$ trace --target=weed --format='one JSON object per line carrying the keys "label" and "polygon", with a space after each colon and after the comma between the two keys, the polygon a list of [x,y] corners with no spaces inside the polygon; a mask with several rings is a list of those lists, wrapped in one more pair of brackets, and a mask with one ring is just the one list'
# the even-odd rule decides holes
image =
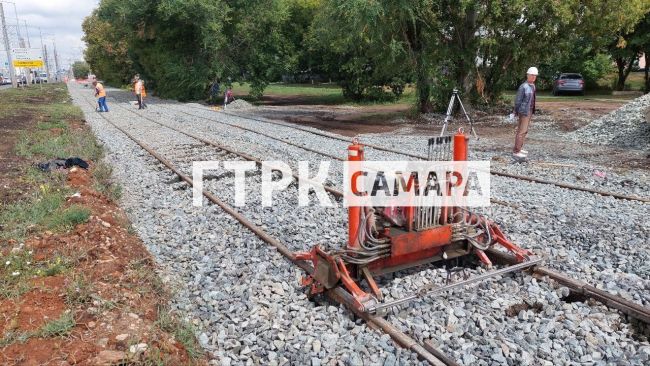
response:
{"label": "weed", "polygon": [[62,120],[60,119],[69,120],[83,120],[83,113],[81,109],[77,106],[70,103],[58,103],[48,105],[47,111],[53,120]]}
{"label": "weed", "polygon": [[61,212],[54,216],[49,219],[47,225],[49,229],[60,231],[70,230],[79,224],[87,222],[90,217],[91,212],[88,208],[78,205],[72,205]]}
{"label": "weed", "polygon": [[113,181],[112,176],[112,167],[104,162],[100,162],[95,165],[93,172],[93,176],[95,179],[95,189],[103,194],[111,200],[116,201],[120,199],[122,194],[122,187],[118,184]]}
{"label": "weed", "polygon": [[128,275],[136,285],[136,290],[141,294],[145,294],[151,289],[157,294],[165,294],[166,289],[162,281],[155,271],[148,264],[148,259],[142,259],[140,260],[135,260],[129,263],[127,270]]}
{"label": "weed", "polygon": [[190,358],[195,359],[202,355],[202,351],[195,336],[195,328],[188,322],[179,320],[173,316],[168,308],[164,307],[158,307],[158,318],[155,324],[164,331],[173,335],[175,340],[181,343],[186,350]]}
{"label": "weed", "polygon": [[67,335],[70,331],[77,324],[71,311],[65,311],[59,318],[54,320],[47,323],[40,329],[36,335],[40,337],[48,337],[63,336]]}
{"label": "weed", "polygon": [[118,307],[118,303],[115,302],[110,300],[106,300],[95,294],[91,294],[90,297],[93,300],[97,301],[98,305],[98,312],[101,313],[112,310]]}
{"label": "weed", "polygon": [[0,348],[3,348],[9,345],[16,343],[23,343],[27,341],[31,337],[31,333],[28,332],[12,331],[5,332],[4,337],[0,339]]}
{"label": "weed", "polygon": [[8,255],[2,257],[2,263],[0,263],[0,298],[15,298],[25,293],[31,289],[30,279],[35,273],[37,268],[33,261],[32,255],[28,251],[20,249],[16,251],[12,250]]}
{"label": "weed", "polygon": [[41,185],[40,192],[28,200],[15,203],[8,206],[5,209],[0,215],[0,224],[4,228],[0,235],[0,239],[22,239],[27,235],[29,227],[43,225],[47,218],[54,214],[61,206],[64,203],[65,195],[62,191],[50,190],[48,185]]}
{"label": "weed", "polygon": [[76,306],[88,303],[92,300],[92,291],[91,282],[88,281],[84,275],[79,275],[75,274],[72,278],[72,282],[66,287],[66,303],[70,306]]}
{"label": "weed", "polygon": [[24,332],[18,331],[10,331],[5,333],[3,338],[0,341],[0,348],[2,348],[15,343],[23,343],[34,337],[40,337],[42,338],[64,336],[69,334],[76,324],[72,312],[66,310],[60,317],[45,324],[37,331],[28,331]]}
{"label": "weed", "polygon": [[58,121],[42,122],[38,123],[37,128],[37,129],[42,130],[47,130],[56,129],[67,130],[68,126],[69,125],[65,122],[61,120],[56,120]]}
{"label": "weed", "polygon": [[68,129],[59,135],[53,135],[51,131],[47,130],[39,130],[35,131],[24,132],[20,135],[15,147],[17,155],[28,158],[40,158],[44,160],[58,158],[66,158],[74,156],[78,156],[86,159],[95,160],[100,159],[103,155],[102,147],[96,141],[89,131],[83,130],[71,132]]}
{"label": "weed", "polygon": [[54,260],[48,260],[45,264],[45,268],[37,270],[37,274],[39,274],[46,277],[51,276],[55,276],[62,273],[71,266],[69,262],[66,258],[60,256],[56,256]]}
{"label": "weed", "polygon": [[143,366],[162,366],[175,364],[176,360],[175,360],[167,354],[166,354],[157,347],[153,347],[147,351],[142,360],[136,362],[134,365]]}

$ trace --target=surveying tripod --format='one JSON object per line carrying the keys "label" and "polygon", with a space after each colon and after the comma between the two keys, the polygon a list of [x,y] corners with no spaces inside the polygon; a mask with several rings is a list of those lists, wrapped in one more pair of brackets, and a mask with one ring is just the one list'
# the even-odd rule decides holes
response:
{"label": "surveying tripod", "polygon": [[474,136],[478,138],[478,137],[473,125],[473,122],[466,111],[463,104],[461,99],[458,94],[458,89],[454,87],[452,94],[448,107],[445,119],[444,118],[443,127],[440,136],[444,135],[447,128],[449,122],[452,118],[453,112],[455,105],[457,99],[466,118],[470,125],[471,132]]}

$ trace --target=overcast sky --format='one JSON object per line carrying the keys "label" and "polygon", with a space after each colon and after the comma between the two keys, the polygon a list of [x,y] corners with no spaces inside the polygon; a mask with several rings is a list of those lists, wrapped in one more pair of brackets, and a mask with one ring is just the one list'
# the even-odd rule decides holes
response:
{"label": "overcast sky", "polygon": [[22,20],[26,20],[32,47],[40,47],[39,26],[42,32],[44,40],[50,51],[53,37],[56,41],[57,49],[61,63],[65,65],[69,64],[71,60],[81,59],[82,51],[84,44],[81,39],[83,35],[81,24],[83,20],[98,4],[99,0],[6,0],[2,0],[8,25],[16,23],[15,19],[14,4],[21,22],[21,33],[25,38],[25,29]]}

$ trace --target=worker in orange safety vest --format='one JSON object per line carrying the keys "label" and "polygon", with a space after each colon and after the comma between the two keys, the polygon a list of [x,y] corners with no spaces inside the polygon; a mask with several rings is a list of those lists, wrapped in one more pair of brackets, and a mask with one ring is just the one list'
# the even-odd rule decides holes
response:
{"label": "worker in orange safety vest", "polygon": [[106,103],[106,92],[104,87],[102,84],[95,80],[95,81],[91,82],[95,89],[95,96],[98,97],[98,112],[107,112],[109,111]]}

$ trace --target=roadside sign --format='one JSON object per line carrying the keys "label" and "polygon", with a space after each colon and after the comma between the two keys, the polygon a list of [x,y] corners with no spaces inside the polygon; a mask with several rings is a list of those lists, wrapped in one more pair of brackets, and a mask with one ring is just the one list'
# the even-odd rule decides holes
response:
{"label": "roadside sign", "polygon": [[44,63],[42,53],[40,48],[11,48],[12,56],[12,63],[14,67],[21,67],[34,68],[43,67]]}
{"label": "roadside sign", "polygon": [[43,60],[35,60],[27,61],[13,60],[13,65],[14,67],[35,68],[40,68],[44,66],[44,64]]}

